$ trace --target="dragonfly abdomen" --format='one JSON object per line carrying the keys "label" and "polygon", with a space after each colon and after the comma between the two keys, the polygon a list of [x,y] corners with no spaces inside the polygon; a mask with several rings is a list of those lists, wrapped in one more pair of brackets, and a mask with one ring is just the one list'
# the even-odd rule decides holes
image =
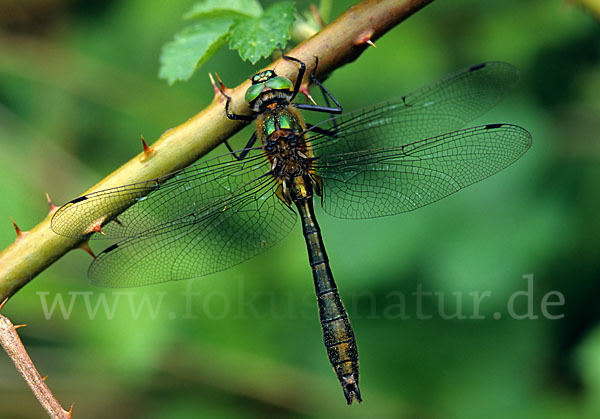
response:
{"label": "dragonfly abdomen", "polygon": [[355,336],[346,311],[338,292],[329,263],[318,224],[315,217],[313,203],[313,187],[309,178],[307,176],[300,178],[296,178],[289,190],[290,197],[298,209],[301,220],[309,257],[319,309],[319,316],[325,345],[330,362],[342,386],[347,401],[350,405],[353,400],[362,401],[359,386],[359,374],[358,351]]}
{"label": "dragonfly abdomen", "polygon": [[[328,357],[343,388],[349,405],[352,403],[353,396],[360,402],[362,401],[358,384],[359,373],[358,352],[355,336],[346,311],[339,295],[338,290],[334,288],[318,296],[319,312],[325,346],[327,351]],[[315,287],[317,284],[319,275],[313,270],[313,275],[315,279]]]}

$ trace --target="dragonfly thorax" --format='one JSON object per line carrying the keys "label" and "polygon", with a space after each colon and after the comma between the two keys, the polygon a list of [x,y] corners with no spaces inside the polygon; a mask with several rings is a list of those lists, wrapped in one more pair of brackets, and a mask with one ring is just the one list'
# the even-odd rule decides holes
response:
{"label": "dragonfly thorax", "polygon": [[271,108],[275,106],[288,106],[292,99],[292,92],[288,91],[284,91],[268,89],[269,90],[265,89],[256,99],[249,103],[250,105],[250,109],[255,113],[259,114],[263,113],[266,109]]}
{"label": "dragonfly thorax", "polygon": [[309,157],[303,152],[304,148],[302,137],[295,132],[285,129],[279,129],[269,136],[265,150],[271,163],[271,172],[274,177],[284,180],[289,180],[309,174],[311,165]]}
{"label": "dragonfly thorax", "polygon": [[257,136],[264,148],[265,153],[271,164],[271,174],[280,179],[292,179],[299,176],[303,176],[309,173],[311,162],[309,149],[304,136],[305,125],[299,113],[292,107],[279,104],[268,108],[257,118]]}

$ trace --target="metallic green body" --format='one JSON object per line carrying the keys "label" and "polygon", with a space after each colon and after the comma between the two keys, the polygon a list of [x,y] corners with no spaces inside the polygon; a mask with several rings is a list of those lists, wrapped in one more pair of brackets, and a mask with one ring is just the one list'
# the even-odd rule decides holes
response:
{"label": "metallic green body", "polygon": [[303,121],[301,120],[297,111],[290,107],[283,107],[277,106],[268,109],[257,118],[257,130],[258,138],[264,146],[269,145],[269,137],[279,129],[281,129],[296,133],[302,132],[305,128]]}

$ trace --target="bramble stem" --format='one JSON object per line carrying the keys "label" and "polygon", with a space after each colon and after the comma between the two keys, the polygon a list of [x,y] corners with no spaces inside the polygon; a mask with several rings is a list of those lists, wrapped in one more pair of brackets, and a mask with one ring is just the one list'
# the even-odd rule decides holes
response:
{"label": "bramble stem", "polygon": [[[151,158],[143,159],[143,152],[116,170],[84,193],[152,179],[190,165],[242,128],[246,124],[227,120],[224,110],[224,102],[216,100],[201,112],[178,126],[167,131],[152,145],[155,151]],[[345,13],[314,36],[287,53],[311,66],[315,56],[319,56],[318,78],[356,59],[368,46],[364,39],[374,41],[389,30],[434,0],[366,0],[348,9]],[[51,213],[39,224],[0,253],[0,300],[10,296],[47,267],[79,244],[78,240],[65,238],[54,233],[50,228]],[[240,114],[249,113],[243,97],[249,85],[247,81],[228,92],[232,98],[231,111]],[[269,68],[277,67],[278,74],[294,80],[297,69],[295,65],[280,59],[271,64]],[[311,74],[312,70],[308,68],[306,74]]]}
{"label": "bramble stem", "polygon": [[71,419],[71,411],[65,411],[54,396],[44,380],[36,369],[23,344],[16,330],[20,326],[14,326],[12,322],[7,318],[0,314],[0,343],[40,403],[52,418],[61,419]]}

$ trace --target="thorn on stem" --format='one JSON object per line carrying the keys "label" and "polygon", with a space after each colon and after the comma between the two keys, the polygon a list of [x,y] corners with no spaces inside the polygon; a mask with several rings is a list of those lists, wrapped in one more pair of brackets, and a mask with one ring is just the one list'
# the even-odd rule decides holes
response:
{"label": "thorn on stem", "polygon": [[215,75],[217,79],[218,83],[218,89],[223,93],[228,93],[230,90],[224,84],[220,78],[220,76],[215,71]]}
{"label": "thorn on stem", "polygon": [[374,33],[373,29],[369,29],[369,30],[361,32],[355,40],[354,43],[356,45],[362,45],[366,44],[376,48],[376,46],[372,41],[371,39]]}
{"label": "thorn on stem", "polygon": [[44,376],[43,378],[42,376],[42,381],[44,381],[45,382],[48,377],[49,376]]}
{"label": "thorn on stem", "polygon": [[20,229],[12,217],[10,217],[12,223],[16,232],[16,238],[17,240],[23,237],[27,232]]}
{"label": "thorn on stem", "polygon": [[7,301],[8,301],[9,297],[5,298],[0,304],[0,311],[1,311]]}
{"label": "thorn on stem", "polygon": [[309,8],[313,18],[317,24],[320,28],[324,28],[325,24],[322,18],[316,5],[310,3]]}
{"label": "thorn on stem", "polygon": [[155,151],[154,147],[149,147],[146,142],[143,136],[144,135],[140,135],[143,147],[143,155],[141,159],[143,161],[144,161],[150,158],[155,152]]}
{"label": "thorn on stem", "polygon": [[222,94],[226,94],[230,91],[221,80],[218,73],[215,73],[216,81],[215,80],[211,73],[208,73],[208,76],[215,92],[215,96],[213,102],[217,101],[221,102],[226,99]]}
{"label": "thorn on stem", "polygon": [[68,418],[72,418],[72,416],[74,404],[72,404],[68,412],[67,411],[67,416]]}
{"label": "thorn on stem", "polygon": [[89,241],[85,241],[81,243],[77,246],[77,247],[85,251],[89,254],[95,259],[96,259],[96,256],[91,249],[89,245]]}
{"label": "thorn on stem", "polygon": [[305,96],[315,105],[317,105],[317,104],[310,94],[306,85],[305,85],[300,88],[300,92]]}
{"label": "thorn on stem", "polygon": [[101,227],[101,223],[99,222],[92,226],[92,227],[90,231],[92,232],[96,232],[101,234],[105,236],[107,236],[106,235],[102,229]]}
{"label": "thorn on stem", "polygon": [[224,98],[212,74],[209,71],[208,75],[212,86],[214,91],[214,95],[213,102],[222,101]]}
{"label": "thorn on stem", "polygon": [[48,193],[46,193],[46,197],[48,202],[49,208],[49,214],[53,213],[58,207],[53,203]]}
{"label": "thorn on stem", "polygon": [[28,325],[26,324],[21,324],[19,325],[15,325],[14,328],[15,330],[20,328],[25,327]]}

